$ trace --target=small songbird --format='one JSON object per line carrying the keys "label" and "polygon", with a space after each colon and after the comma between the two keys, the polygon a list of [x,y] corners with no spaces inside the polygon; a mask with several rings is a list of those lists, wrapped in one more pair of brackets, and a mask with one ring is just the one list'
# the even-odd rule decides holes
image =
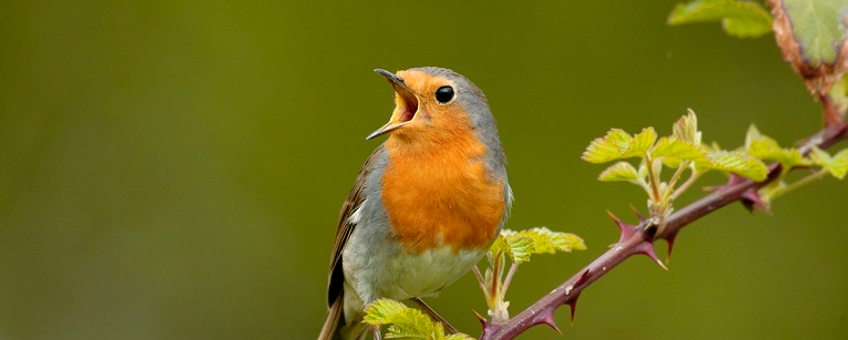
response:
{"label": "small songbird", "polygon": [[[318,339],[362,340],[369,333],[369,327],[363,323],[364,308],[379,298],[401,300],[412,299],[426,311],[443,322],[420,298],[433,296],[468,272],[486,253],[502,228],[512,202],[512,191],[508,183],[503,150],[495,121],[484,93],[467,78],[451,70],[433,67],[424,67],[393,73],[380,69],[374,70],[386,78],[394,89],[396,106],[389,122],[368,136],[367,140],[389,133],[388,139],[371,154],[362,168],[341,210],[329,268],[328,303],[329,314]],[[380,338],[379,328],[371,328],[375,338]]]}

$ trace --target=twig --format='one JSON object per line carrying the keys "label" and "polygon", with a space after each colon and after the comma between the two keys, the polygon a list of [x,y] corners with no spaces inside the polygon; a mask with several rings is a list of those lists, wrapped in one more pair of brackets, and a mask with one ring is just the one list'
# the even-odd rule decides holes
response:
{"label": "twig", "polygon": [[659,178],[658,175],[655,175],[653,169],[653,159],[648,155],[646,157],[647,169],[649,176],[654,199],[656,201],[660,201],[661,198],[658,187]]}
{"label": "twig", "polygon": [[798,180],[784,187],[779,188],[771,194],[770,199],[775,199],[783,195],[801,187],[810,183],[814,181],[819,180],[825,177],[829,174],[827,171],[822,169],[817,171]]}
{"label": "twig", "polygon": [[[745,196],[776,179],[782,171],[779,164],[772,164],[769,168],[769,175],[764,182],[755,182],[749,179],[741,180],[734,180],[670,216],[663,230],[659,232],[651,220],[640,219],[640,223],[635,226],[629,225],[613,217],[621,232],[621,239],[613,247],[548,294],[504,324],[494,324],[483,320],[483,333],[480,340],[501,340],[512,339],[535,325],[546,324],[558,331],[554,318],[554,312],[560,305],[569,304],[572,309],[572,318],[578,297],[584,289],[631,256],[637,254],[645,255],[662,265],[654,252],[653,243],[656,239],[664,239],[668,242],[670,254],[676,235],[683,227],[716,210],[734,202],[746,199]],[[848,127],[843,123],[828,126],[808,139],[806,143],[799,150],[806,155],[814,144],[821,148],[826,148],[848,138]]]}
{"label": "twig", "polygon": [[484,293],[488,296],[489,293],[488,290],[485,280],[480,272],[478,267],[475,265],[472,269],[473,272]]}
{"label": "twig", "polygon": [[514,263],[512,263],[503,284],[502,291],[505,294],[508,289],[512,279],[518,268],[518,264]]}
{"label": "twig", "polygon": [[696,170],[692,169],[689,178],[679,187],[675,190],[671,197],[672,200],[675,200],[683,194],[695,181],[701,177],[702,173],[697,172]]}

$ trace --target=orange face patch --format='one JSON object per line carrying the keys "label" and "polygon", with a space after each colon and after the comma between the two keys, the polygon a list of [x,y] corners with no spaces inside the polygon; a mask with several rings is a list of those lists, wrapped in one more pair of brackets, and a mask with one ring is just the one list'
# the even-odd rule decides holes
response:
{"label": "orange face patch", "polygon": [[[430,120],[407,126],[392,134],[386,143],[390,163],[383,177],[382,198],[398,240],[408,251],[420,252],[445,245],[452,246],[454,251],[471,248],[482,249],[489,246],[502,219],[504,211],[504,182],[489,175],[488,165],[483,158],[487,148],[480,143],[472,130],[467,116],[458,105],[440,105],[432,101],[422,100],[421,105],[431,116]],[[417,82],[407,80],[407,84],[414,90],[422,88]],[[436,81],[425,81],[421,84],[433,83],[434,89],[441,85]]]}
{"label": "orange face patch", "polygon": [[[403,79],[407,87],[415,93],[416,100],[415,107],[417,111],[411,121],[402,128],[393,132],[393,134],[409,139],[427,138],[431,139],[436,138],[445,133],[451,133],[453,128],[460,125],[467,125],[467,119],[458,104],[454,102],[446,104],[441,104],[435,101],[434,97],[437,90],[443,86],[456,87],[453,82],[444,78],[431,76],[421,71],[413,70],[397,72],[398,76]],[[403,121],[409,107],[407,100],[397,93],[396,103],[398,104],[392,116],[392,122],[398,122]]]}

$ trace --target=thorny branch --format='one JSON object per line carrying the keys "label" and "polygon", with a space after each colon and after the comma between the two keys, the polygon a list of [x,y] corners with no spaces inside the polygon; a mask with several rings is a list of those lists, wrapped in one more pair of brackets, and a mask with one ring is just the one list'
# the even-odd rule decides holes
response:
{"label": "thorny branch", "polygon": [[[633,255],[639,254],[647,256],[665,268],[654,251],[653,242],[658,239],[664,239],[668,244],[668,253],[671,253],[675,238],[682,228],[704,216],[733,202],[740,201],[748,207],[762,204],[756,190],[779,177],[781,170],[780,163],[770,165],[767,179],[761,182],[756,182],[733,175],[729,182],[697,201],[679,210],[670,217],[662,231],[658,231],[657,221],[639,216],[640,223],[633,227],[610,214],[622,233],[618,242],[601,256],[535,303],[503,324],[492,323],[480,317],[483,327],[483,333],[480,340],[500,340],[513,339],[531,327],[545,323],[559,332],[554,319],[554,311],[560,306],[566,304],[570,305],[573,320],[576,303],[581,292],[599,278]],[[806,155],[814,145],[824,149],[848,138],[848,125],[840,123],[830,125],[806,140],[799,150]]]}

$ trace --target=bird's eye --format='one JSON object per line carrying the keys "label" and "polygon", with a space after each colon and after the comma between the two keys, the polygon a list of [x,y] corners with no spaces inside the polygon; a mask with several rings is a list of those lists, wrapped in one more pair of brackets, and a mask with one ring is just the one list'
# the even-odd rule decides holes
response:
{"label": "bird's eye", "polygon": [[442,86],[437,90],[435,94],[436,100],[440,103],[444,104],[447,103],[453,99],[455,95],[454,89],[452,87],[448,86]]}

